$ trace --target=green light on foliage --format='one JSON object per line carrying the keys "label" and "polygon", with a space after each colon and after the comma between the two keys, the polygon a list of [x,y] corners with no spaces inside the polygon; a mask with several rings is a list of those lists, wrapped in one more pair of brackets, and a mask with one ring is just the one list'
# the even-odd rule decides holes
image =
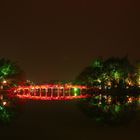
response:
{"label": "green light on foliage", "polygon": [[2,111],[4,109],[1,105],[0,107],[0,111]]}
{"label": "green light on foliage", "polygon": [[115,79],[119,79],[120,77],[120,73],[119,72],[115,72],[114,75]]}
{"label": "green light on foliage", "polygon": [[114,79],[120,79],[121,75],[118,71],[112,71],[112,75]]}
{"label": "green light on foliage", "polygon": [[95,68],[99,68],[102,67],[102,61],[99,59],[98,59],[94,61],[93,62],[91,66]]}
{"label": "green light on foliage", "polygon": [[74,88],[74,91],[77,92],[78,90],[78,88]]}
{"label": "green light on foliage", "polygon": [[78,96],[79,92],[79,89],[78,88],[74,88],[74,96]]}
{"label": "green light on foliage", "polygon": [[120,105],[115,105],[115,112],[117,113],[121,111],[121,109]]}
{"label": "green light on foliage", "polygon": [[4,65],[2,69],[1,68],[1,73],[5,76],[9,74],[11,71],[10,67],[12,66],[8,65]]}
{"label": "green light on foliage", "polygon": [[9,112],[2,106],[0,106],[0,122],[9,122],[11,118],[11,116],[10,112]]}

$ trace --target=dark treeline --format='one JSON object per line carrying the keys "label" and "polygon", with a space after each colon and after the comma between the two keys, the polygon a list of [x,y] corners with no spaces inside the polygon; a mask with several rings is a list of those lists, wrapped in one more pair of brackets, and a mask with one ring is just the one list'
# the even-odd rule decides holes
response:
{"label": "dark treeline", "polygon": [[90,86],[100,86],[103,88],[105,88],[105,86],[125,86],[129,85],[134,86],[139,86],[140,82],[140,61],[135,62],[135,64],[131,64],[128,59],[127,57],[120,58],[112,57],[105,60],[101,58],[98,58],[96,59],[87,67],[78,75],[75,81],[78,84],[86,84]]}
{"label": "dark treeline", "polygon": [[[126,122],[131,119],[135,117],[136,112],[139,112],[140,96],[140,61],[138,61],[133,64],[130,63],[127,57],[119,58],[112,57],[105,60],[101,58],[97,58],[76,77],[74,81],[67,81],[53,80],[42,84],[62,84],[87,85],[88,89],[87,92],[89,95],[89,97],[85,99],[81,99],[79,102],[79,106],[82,111],[87,115],[93,118],[98,122],[103,122],[112,124],[116,124]],[[16,86],[21,85],[36,85],[31,81],[25,79],[25,74],[17,64],[7,59],[1,58],[0,61],[0,121],[9,121],[11,114],[11,106],[5,106],[9,104],[15,104],[16,106],[14,99],[9,99],[7,95],[4,99],[5,94],[4,91],[5,89],[9,89]],[[12,108],[13,109],[14,105]]]}
{"label": "dark treeline", "polygon": [[8,124],[12,121],[10,120],[14,118],[19,114],[21,108],[20,107],[21,102],[17,99],[9,96],[9,92],[8,92],[10,89],[19,85],[22,85],[25,81],[25,75],[23,71],[17,64],[17,63],[11,61],[11,60],[3,58],[1,58],[0,61],[0,125],[3,125]]}
{"label": "dark treeline", "polygon": [[90,96],[86,99],[80,100],[79,105],[80,109],[88,116],[91,117],[97,122],[104,124],[118,125],[130,122],[130,121],[135,120],[137,115],[139,117],[140,110],[139,106],[140,102],[140,61],[138,61],[133,64],[131,64],[127,58],[128,57],[118,58],[113,57],[105,60],[104,60],[100,58],[96,59],[78,75],[75,81],[76,84],[80,84],[87,85],[89,89],[88,92]]}

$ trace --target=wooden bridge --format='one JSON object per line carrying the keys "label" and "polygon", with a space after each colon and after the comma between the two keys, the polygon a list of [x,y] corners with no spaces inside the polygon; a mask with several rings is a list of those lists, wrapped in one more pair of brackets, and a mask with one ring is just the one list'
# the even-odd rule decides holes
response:
{"label": "wooden bridge", "polygon": [[87,87],[86,86],[72,85],[66,85],[68,84],[62,85],[58,85],[58,84],[56,85],[43,85],[27,86],[22,86],[15,88],[14,93],[14,95],[20,98],[24,99],[28,99],[45,100],[66,100],[73,99],[84,98],[88,97],[87,91]]}

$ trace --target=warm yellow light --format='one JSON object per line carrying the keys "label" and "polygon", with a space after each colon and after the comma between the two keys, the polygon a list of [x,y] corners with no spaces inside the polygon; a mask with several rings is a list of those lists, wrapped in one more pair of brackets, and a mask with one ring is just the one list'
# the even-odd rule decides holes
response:
{"label": "warm yellow light", "polygon": [[109,82],[111,81],[107,82],[107,86],[111,86],[111,82]]}
{"label": "warm yellow light", "polygon": [[131,87],[132,83],[129,79],[128,84],[129,85],[130,85]]}
{"label": "warm yellow light", "polygon": [[128,103],[132,103],[132,99],[133,101],[132,97],[129,97],[128,99]]}
{"label": "warm yellow light", "polygon": [[8,82],[5,80],[4,79],[3,84],[6,84]]}
{"label": "warm yellow light", "polygon": [[100,83],[101,83],[101,80],[100,79],[96,80]]}
{"label": "warm yellow light", "polygon": [[140,77],[138,80],[138,86],[140,86]]}
{"label": "warm yellow light", "polygon": [[6,101],[3,101],[3,106],[4,106],[8,103]]}
{"label": "warm yellow light", "polygon": [[3,100],[3,95],[0,95],[0,100]]}
{"label": "warm yellow light", "polygon": [[138,102],[140,103],[140,95],[138,98]]}
{"label": "warm yellow light", "polygon": [[111,104],[112,100],[111,96],[109,96],[107,100],[107,103],[110,104]]}

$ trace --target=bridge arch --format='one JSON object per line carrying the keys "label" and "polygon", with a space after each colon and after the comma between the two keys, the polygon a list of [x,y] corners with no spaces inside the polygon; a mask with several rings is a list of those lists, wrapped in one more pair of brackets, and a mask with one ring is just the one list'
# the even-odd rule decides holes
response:
{"label": "bridge arch", "polygon": [[88,96],[87,92],[87,88],[86,86],[74,85],[35,85],[33,86],[21,86],[16,88],[14,93],[15,93],[16,96],[20,98],[28,99],[32,99],[49,100],[56,100],[71,99],[82,98],[86,98]]}

